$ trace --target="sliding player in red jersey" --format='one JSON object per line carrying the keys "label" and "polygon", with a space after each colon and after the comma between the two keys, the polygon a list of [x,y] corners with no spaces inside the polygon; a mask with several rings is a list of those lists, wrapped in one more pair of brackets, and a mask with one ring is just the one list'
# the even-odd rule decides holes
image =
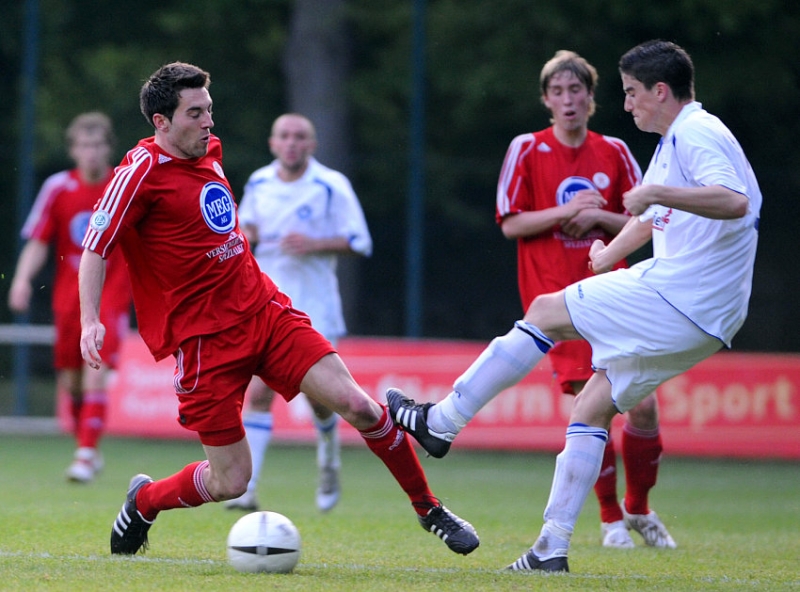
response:
{"label": "sliding player in red jersey", "polygon": [[142,473],[131,478],[127,497],[111,531],[111,553],[132,554],[147,546],[148,530],[160,511],[237,498],[245,492],[253,467],[241,415],[245,391],[254,375],[288,400],[301,392],[335,412],[359,431],[370,450],[383,461],[409,498],[423,528],[439,536],[454,553],[468,554],[480,545],[473,526],[450,512],[432,493],[411,442],[393,423],[385,407],[372,398],[357,384],[330,343],[312,327],[308,315],[292,307],[292,303],[260,269],[238,224],[235,200],[222,166],[222,143],[210,132],[213,125],[209,74],[193,65],[178,62],[161,67],[144,84],[139,95],[142,113],[155,130],[154,137],[144,139],[126,155],[92,215],[80,268],[80,283],[83,357],[93,366],[100,366],[105,329],[98,317],[97,303],[102,289],[105,259],[119,246],[130,269],[140,333],[156,360],[172,355],[176,361],[174,388],[179,400],[179,423],[198,434],[207,459],[191,463],[170,477],[156,480]]}

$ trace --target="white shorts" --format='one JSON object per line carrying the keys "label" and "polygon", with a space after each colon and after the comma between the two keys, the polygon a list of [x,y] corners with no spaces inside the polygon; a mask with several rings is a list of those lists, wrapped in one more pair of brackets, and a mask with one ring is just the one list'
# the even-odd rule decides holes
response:
{"label": "white shorts", "polygon": [[719,339],[704,332],[628,269],[623,269],[587,278],[567,287],[565,291],[565,302],[574,327],[592,346],[592,363],[595,369],[605,370],[612,387],[612,400],[621,414],[632,408],[668,379],[680,374],[719,350],[724,345]]}

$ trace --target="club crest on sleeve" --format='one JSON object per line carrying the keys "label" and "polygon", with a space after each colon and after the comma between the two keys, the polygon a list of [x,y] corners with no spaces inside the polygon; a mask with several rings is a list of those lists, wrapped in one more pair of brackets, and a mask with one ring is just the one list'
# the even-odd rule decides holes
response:
{"label": "club crest on sleeve", "polygon": [[234,229],[235,223],[235,206],[233,198],[230,191],[224,184],[217,182],[210,182],[205,185],[202,190],[200,196],[200,206],[202,215],[206,223],[214,232],[222,234],[227,233]]}
{"label": "club crest on sleeve", "polygon": [[103,231],[107,229],[110,225],[111,220],[110,215],[106,212],[102,210],[97,210],[92,214],[90,218],[89,225],[93,230],[98,231]]}

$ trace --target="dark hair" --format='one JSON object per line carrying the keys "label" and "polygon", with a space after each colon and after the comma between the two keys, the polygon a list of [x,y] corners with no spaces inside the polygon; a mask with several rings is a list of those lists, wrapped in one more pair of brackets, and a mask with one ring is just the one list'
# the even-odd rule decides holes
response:
{"label": "dark hair", "polygon": [[191,64],[180,62],[174,62],[163,66],[150,76],[141,88],[140,95],[140,109],[148,124],[153,125],[153,116],[158,113],[163,115],[171,120],[178,105],[180,92],[187,88],[208,88],[211,82],[209,73]]}
{"label": "dark hair", "polygon": [[673,43],[660,40],[652,40],[641,44],[631,49],[622,56],[619,63],[619,71],[638,80],[649,90],[658,82],[665,82],[669,87],[677,100],[690,100],[694,98],[694,68],[691,58],[684,49]]}

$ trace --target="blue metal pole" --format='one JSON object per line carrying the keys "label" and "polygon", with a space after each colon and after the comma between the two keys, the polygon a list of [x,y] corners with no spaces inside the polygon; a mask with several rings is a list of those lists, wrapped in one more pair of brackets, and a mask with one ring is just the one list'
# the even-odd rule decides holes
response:
{"label": "blue metal pole", "polygon": [[[17,228],[22,228],[31,203],[34,190],[34,174],[35,106],[39,41],[39,19],[38,0],[26,0],[25,5],[22,74],[20,143],[19,156],[19,174],[17,200]],[[15,381],[13,415],[26,415],[28,410],[28,391],[30,367],[30,346],[26,344],[14,345],[14,375]],[[15,315],[15,323],[28,323],[28,314]],[[18,238],[18,254],[22,246],[22,241]]]}

